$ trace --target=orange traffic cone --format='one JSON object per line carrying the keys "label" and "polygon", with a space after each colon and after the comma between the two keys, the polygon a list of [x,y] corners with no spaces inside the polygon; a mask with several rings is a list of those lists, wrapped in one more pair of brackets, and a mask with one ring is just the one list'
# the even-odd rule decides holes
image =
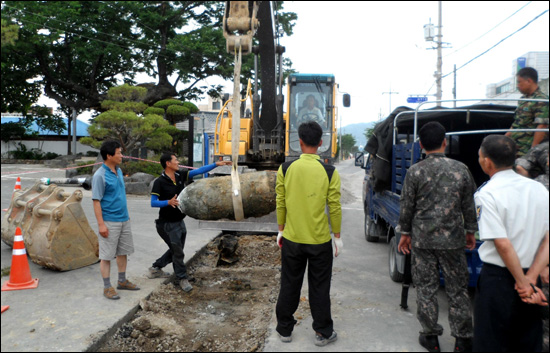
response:
{"label": "orange traffic cone", "polygon": [[1,313],[2,313],[9,309],[9,306],[8,305],[4,306],[2,304],[1,309]]}
{"label": "orange traffic cone", "polygon": [[17,177],[15,185],[14,192],[18,190],[21,190],[21,181],[20,177]]}
{"label": "orange traffic cone", "polygon": [[37,288],[39,279],[33,279],[31,275],[23,238],[20,227],[16,228],[13,246],[11,269],[9,280],[2,286],[1,290],[4,291],[14,290],[31,289]]}

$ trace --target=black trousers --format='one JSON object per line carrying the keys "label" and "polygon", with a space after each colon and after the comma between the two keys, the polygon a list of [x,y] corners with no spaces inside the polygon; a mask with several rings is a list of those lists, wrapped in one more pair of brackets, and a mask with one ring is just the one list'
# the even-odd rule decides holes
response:
{"label": "black trousers", "polygon": [[281,285],[278,300],[276,307],[277,325],[276,329],[279,334],[286,337],[290,336],[297,321],[293,318],[299,304],[301,289],[307,264],[308,270],[309,302],[313,321],[313,329],[325,337],[330,337],[333,331],[333,321],[331,317],[331,307],[330,294],[333,258],[331,241],[323,244],[315,245],[295,243],[283,238],[282,255]]}
{"label": "black trousers", "polygon": [[184,261],[184,248],[186,237],[186,227],[183,220],[176,222],[164,222],[160,220],[155,220],[156,224],[157,232],[168,246],[169,249],[159,258],[153,263],[153,267],[163,268],[170,263],[173,263],[174,272],[178,279],[184,279],[188,277],[186,267]]}
{"label": "black trousers", "polygon": [[540,306],[530,305],[522,302],[518,294],[514,288],[515,280],[507,268],[484,263],[478,281],[474,309],[474,352],[516,352],[525,351],[540,352],[542,348],[542,319]]}

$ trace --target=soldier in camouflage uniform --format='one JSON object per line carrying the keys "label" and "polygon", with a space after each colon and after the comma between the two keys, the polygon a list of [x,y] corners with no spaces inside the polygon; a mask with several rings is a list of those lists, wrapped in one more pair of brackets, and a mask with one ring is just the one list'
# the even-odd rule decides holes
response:
{"label": "soldier in camouflage uniform", "polygon": [[516,160],[516,172],[540,182],[549,190],[549,143],[547,139],[546,141],[534,147],[524,156]]}
{"label": "soldier in camouflage uniform", "polygon": [[[520,100],[517,107],[514,121],[511,126],[511,129],[521,129],[548,128],[549,121],[548,116],[548,102],[533,102]],[[538,72],[529,66],[518,71],[517,76],[517,88],[523,94],[521,98],[530,99],[548,99],[548,96],[542,92],[538,86]],[[517,143],[517,157],[523,156],[533,147],[539,144],[547,133],[541,132],[513,132],[511,131],[505,134]]]}
{"label": "soldier in camouflage uniform", "polygon": [[469,274],[464,248],[473,250],[476,244],[475,235],[477,228],[476,214],[473,196],[476,188],[473,178],[468,168],[461,162],[445,157],[444,153],[446,145],[445,128],[437,122],[430,122],[423,126],[419,133],[421,147],[426,150],[427,158],[411,166],[406,175],[400,201],[400,209],[399,230],[402,234],[398,249],[408,255],[412,245],[412,273],[417,292],[417,316],[423,329],[420,333],[419,343],[430,351],[438,351],[439,347],[437,336],[442,334],[443,328],[438,322],[438,311],[437,292],[439,288],[439,265],[445,278],[445,287],[449,300],[449,319],[452,335],[456,338],[455,351],[466,351],[471,350],[473,331],[472,315],[468,293]]}
{"label": "soldier in camouflage uniform", "polygon": [[[549,190],[549,141],[547,140],[533,148],[524,156],[516,160],[516,171],[520,174],[540,182]],[[543,351],[549,351],[549,321],[547,317],[543,321]],[[545,296],[549,298],[548,268],[541,274],[542,289]]]}

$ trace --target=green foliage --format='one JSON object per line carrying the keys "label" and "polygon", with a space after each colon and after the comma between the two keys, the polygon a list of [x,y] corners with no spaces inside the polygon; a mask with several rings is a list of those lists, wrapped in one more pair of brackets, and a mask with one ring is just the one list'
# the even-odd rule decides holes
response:
{"label": "green foliage", "polygon": [[[207,78],[214,76],[230,80],[233,73],[233,54],[225,51],[226,46],[221,27],[225,2],[215,1],[172,1],[168,2],[134,1],[3,1],[2,6],[2,89],[1,93],[2,111],[26,112],[44,90],[47,96],[55,100],[64,108],[76,108],[79,112],[88,109],[98,109],[108,90],[123,81],[133,85],[137,74],[145,73],[158,78],[158,83],[152,87],[161,89],[148,91],[146,102],[152,102],[179,94],[183,101],[196,99],[205,93],[216,96],[223,90],[219,84],[199,85]],[[297,17],[295,13],[283,12],[284,2],[277,2],[278,33],[281,28],[285,35],[291,35]],[[251,77],[253,69],[253,55],[244,57],[241,82]],[[127,96],[124,92],[108,98],[114,101],[141,101],[142,96]],[[292,62],[284,57],[284,67],[288,69]],[[174,88],[182,83],[184,89],[178,92]],[[18,40],[12,40],[18,27]],[[12,18],[14,23],[4,21]]]}
{"label": "green foliage", "polygon": [[188,108],[182,105],[172,105],[166,108],[166,114],[172,117],[179,118],[183,117],[188,116],[190,112]]}
{"label": "green foliage", "polygon": [[166,99],[157,102],[153,105],[154,107],[161,108],[165,110],[169,107],[175,105],[181,105],[185,104],[181,101],[176,99]]}
{"label": "green foliage", "polygon": [[[89,1],[81,2],[70,1],[52,2],[28,1],[3,1],[2,6],[2,17],[13,18],[20,26],[18,39],[13,46],[2,46],[2,111],[26,111],[38,98],[42,88],[47,96],[55,100],[63,107],[71,107],[81,111],[88,108],[96,109],[108,88],[117,85],[119,78],[132,79],[141,69],[137,61],[141,56],[140,51],[130,45],[139,39],[139,34],[135,33],[132,16],[121,6],[112,2]],[[9,106],[12,110],[5,110],[3,106]]]}
{"label": "green foliage", "polygon": [[[130,101],[117,102],[119,101],[108,100],[104,102],[106,107],[112,108],[104,112],[97,116],[93,121],[88,130],[90,137],[83,138],[79,141],[84,144],[99,148],[103,140],[108,139],[114,139],[120,142],[124,153],[129,154],[133,151],[144,146],[154,151],[158,152],[172,147],[173,137],[179,131],[163,118],[164,110],[160,108],[148,108],[146,104],[140,102]],[[132,99],[140,96],[129,94],[132,92],[142,92],[142,90],[134,90],[135,87],[124,85],[124,89],[112,88],[109,92],[110,97],[128,97]],[[148,109],[152,109],[152,111],[158,111],[162,115],[152,114],[140,115]],[[181,104],[172,106],[183,108],[183,103],[176,100],[171,100]],[[110,95],[113,90],[117,94]]]}
{"label": "green foliage", "polygon": [[147,88],[143,87],[132,86],[128,84],[123,84],[123,85],[110,88],[108,92],[108,99],[113,101],[120,102],[143,102],[147,93]]}
{"label": "green foliage", "polygon": [[122,102],[110,100],[106,100],[101,103],[102,108],[105,110],[114,110],[124,112],[129,112],[142,113],[149,107],[145,103],[139,102],[130,101]]}
{"label": "green foliage", "polygon": [[14,159],[42,160],[48,160],[57,158],[59,155],[55,153],[51,152],[45,153],[35,148],[28,150],[24,144],[19,143],[18,148],[14,151],[9,152]]}
{"label": "green foliage", "polygon": [[145,115],[149,115],[153,114],[163,116],[165,112],[165,110],[161,108],[152,107],[148,107],[143,113]]}
{"label": "green foliage", "polygon": [[135,173],[140,172],[150,174],[156,177],[160,176],[163,171],[162,167],[160,164],[143,161],[125,161],[120,165],[121,171],[122,169],[124,175],[132,175]]}
{"label": "green foliage", "polygon": [[1,129],[1,141],[7,143],[11,140],[19,139],[23,138],[26,134],[27,129],[23,123],[19,122],[10,122],[6,123],[3,123]]}
{"label": "green foliage", "polygon": [[356,142],[355,137],[351,134],[346,134],[341,136],[342,141],[341,142],[342,153],[346,154],[352,153],[353,148]]}
{"label": "green foliage", "polygon": [[190,102],[184,102],[183,105],[185,107],[188,109],[190,114],[193,114],[199,112],[199,111],[198,107],[194,104]]}
{"label": "green foliage", "polygon": [[92,174],[94,166],[81,167],[90,164],[90,162],[79,162],[78,161],[77,166],[81,168],[76,168],[76,171],[77,175],[88,175]]}
{"label": "green foliage", "polygon": [[16,24],[13,24],[4,19],[1,19],[1,46],[3,47],[6,45],[13,45],[15,42],[18,36],[18,32],[19,28]]}

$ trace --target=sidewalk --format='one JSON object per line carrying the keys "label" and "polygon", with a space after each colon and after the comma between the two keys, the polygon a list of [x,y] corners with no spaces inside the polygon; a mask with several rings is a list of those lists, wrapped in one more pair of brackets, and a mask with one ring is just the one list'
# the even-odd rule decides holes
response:
{"label": "sidewalk", "polygon": [[[128,204],[136,252],[128,258],[127,277],[142,288],[138,291],[119,291],[120,299],[115,301],[106,299],[103,295],[103,285],[99,270],[99,263],[72,271],[58,272],[46,269],[36,265],[29,260],[31,275],[39,280],[38,289],[1,292],[1,304],[11,306],[1,317],[1,351],[85,351],[94,348],[97,342],[107,331],[118,327],[118,323],[125,323],[125,318],[133,315],[141,299],[147,297],[164,279],[146,279],[146,274],[153,261],[167,251],[167,246],[157,234],[153,221],[158,216],[158,209],[151,208],[149,198],[128,195]],[[198,230],[198,221],[186,217],[188,233],[185,249],[186,260],[188,260],[205,245],[218,235],[218,230]],[[97,233],[97,225],[93,211],[90,191],[85,191],[82,205],[92,229]],[[2,187],[2,208],[8,208],[10,202],[13,183],[8,178],[2,178],[2,184],[10,184]],[[11,266],[12,250],[2,242],[1,247],[1,269]],[[116,264],[114,260],[111,267],[111,282],[116,283],[117,275]],[[35,183],[29,178],[22,178],[23,189]],[[167,266],[164,270],[173,273],[173,267]],[[72,192],[76,188],[64,187],[65,191]],[[3,284],[9,277],[2,277]],[[33,178],[45,176],[41,174]]]}

